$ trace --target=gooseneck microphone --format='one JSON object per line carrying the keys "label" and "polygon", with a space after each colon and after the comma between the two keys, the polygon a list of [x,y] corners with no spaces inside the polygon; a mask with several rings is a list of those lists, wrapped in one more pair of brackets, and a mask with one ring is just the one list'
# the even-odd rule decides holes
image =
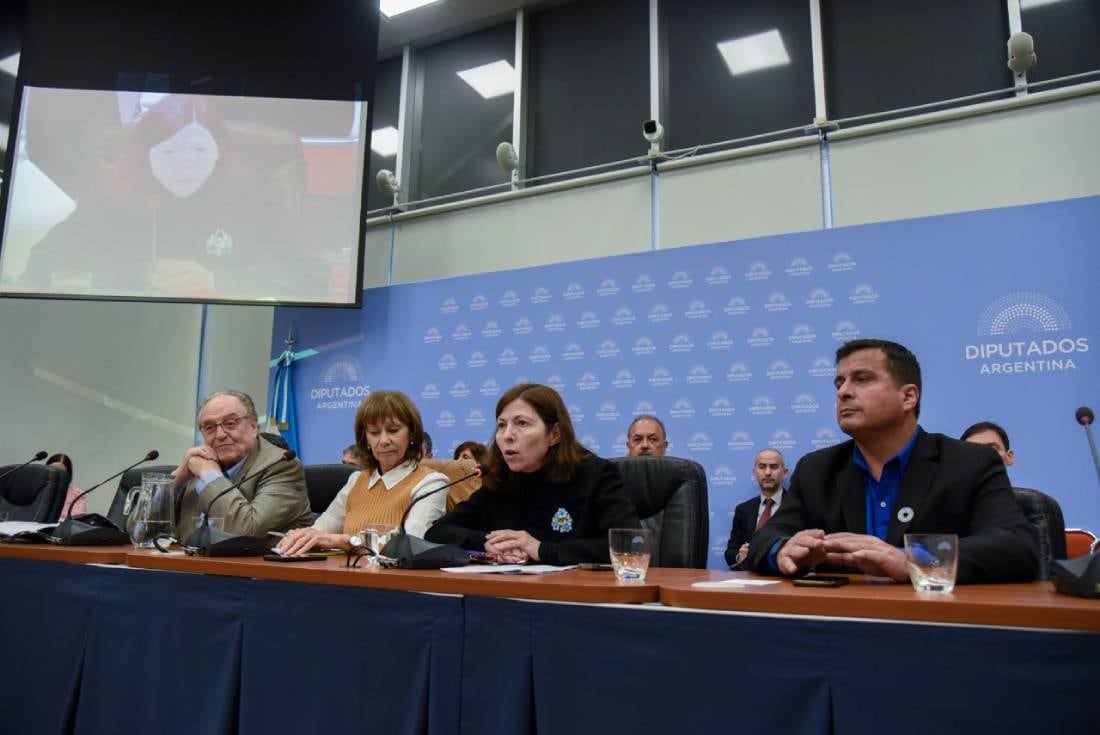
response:
{"label": "gooseneck microphone", "polygon": [[209,525],[210,512],[216,502],[230,492],[239,488],[244,484],[277,464],[290,461],[296,458],[296,453],[289,449],[284,451],[278,459],[255,470],[217,494],[207,505],[206,511],[202,515],[202,522],[186,541],[186,545],[190,547],[209,548],[212,544],[233,537],[233,534],[218,533],[222,538],[212,539],[212,530]]}
{"label": "gooseneck microphone", "polygon": [[47,451],[41,450],[34,455],[34,457],[27,461],[10,469],[6,472],[0,475],[0,480],[4,479],[26,466],[32,463],[40,461],[47,457]]}
{"label": "gooseneck microphone", "polygon": [[469,474],[445,484],[413,500],[403,515],[398,530],[382,549],[381,555],[395,559],[399,568],[427,569],[467,565],[469,560],[464,550],[454,545],[436,544],[407,534],[405,527],[408,515],[415,504],[455,485],[475,477],[482,477],[489,473],[489,468],[483,464],[478,464]]}
{"label": "gooseneck microphone", "polygon": [[398,534],[406,534],[405,525],[408,517],[413,507],[419,502],[440,492],[448,489],[460,483],[475,477],[484,477],[489,471],[488,465],[478,464],[470,473],[460,478],[447,483],[437,488],[414,499],[406,509],[399,524]]}
{"label": "gooseneck microphone", "polygon": [[1088,439],[1095,470],[1100,481],[1100,459],[1092,430],[1092,425],[1094,421],[1094,413],[1090,407],[1082,406],[1077,409],[1075,413],[1076,421],[1083,426]]}
{"label": "gooseneck microphone", "polygon": [[[84,514],[78,519],[73,519],[73,508],[78,501],[103,485],[139,465],[159,458],[159,452],[151,449],[143,458],[80,493],[71,501],[65,520],[54,529],[53,536],[61,543],[86,543],[91,544],[126,543],[130,539],[109,520],[98,514]],[[90,530],[101,529],[107,533],[93,534],[97,539],[77,540],[76,535]],[[123,540],[118,540],[117,534],[122,534]],[[108,542],[107,538],[113,538]]]}

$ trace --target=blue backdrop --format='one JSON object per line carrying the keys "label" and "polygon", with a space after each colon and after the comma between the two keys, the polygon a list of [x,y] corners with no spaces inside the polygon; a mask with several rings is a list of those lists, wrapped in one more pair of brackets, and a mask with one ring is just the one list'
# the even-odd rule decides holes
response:
{"label": "blue backdrop", "polygon": [[804,453],[844,440],[834,418],[833,352],[846,339],[878,336],[903,342],[917,354],[924,371],[921,426],[955,436],[975,420],[993,420],[1007,427],[1018,461],[1009,473],[1014,485],[1040,488],[1060,500],[1068,525],[1100,530],[1100,492],[1083,431],[1072,416],[1077,405],[1099,406],[1095,354],[1099,310],[1093,282],[1099,273],[1100,197],[810,232],[605,258],[366,290],[362,309],[277,308],[271,356],[278,355],[291,325],[301,350],[317,351],[296,364],[295,387],[302,458],[308,463],[339,462],[342,448],[353,441],[353,416],[360,399],[374,389],[400,389],[416,400],[440,457],[464,440],[491,441],[496,399],[520,380],[548,383],[562,393],[582,443],[603,456],[625,454],[625,429],[635,414],[656,413],[668,426],[671,454],[695,459],[709,472],[712,567],[720,567],[734,505],[756,494],[750,469],[755,452],[768,446],[781,449],[791,468]]}

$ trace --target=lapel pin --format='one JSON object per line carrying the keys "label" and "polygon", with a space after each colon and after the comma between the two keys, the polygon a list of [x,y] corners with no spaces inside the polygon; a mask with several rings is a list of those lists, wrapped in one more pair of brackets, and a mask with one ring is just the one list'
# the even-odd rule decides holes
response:
{"label": "lapel pin", "polygon": [[898,511],[897,516],[898,521],[902,523],[907,523],[911,521],[914,515],[914,511],[909,507],[903,507]]}

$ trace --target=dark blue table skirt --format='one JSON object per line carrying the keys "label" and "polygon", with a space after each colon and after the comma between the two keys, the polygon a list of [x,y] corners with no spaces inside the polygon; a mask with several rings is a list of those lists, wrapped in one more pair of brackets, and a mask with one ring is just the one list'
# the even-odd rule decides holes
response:
{"label": "dark blue table skirt", "polygon": [[854,733],[1003,732],[1090,731],[1100,716],[1100,698],[1093,695],[1100,670],[1100,635],[1092,634],[837,620],[803,619],[457,597],[18,560],[0,560],[0,651],[0,733],[274,733],[353,732],[457,734],[713,732]]}
{"label": "dark blue table skirt", "polygon": [[[1067,732],[1092,730],[1100,717],[1100,698],[1094,694],[1100,671],[1100,634],[776,617],[536,603],[471,597],[466,600],[466,649],[464,653],[463,724],[467,733],[721,733],[913,733],[1048,732],[1054,723]],[[499,693],[500,701],[486,708],[482,691]]]}

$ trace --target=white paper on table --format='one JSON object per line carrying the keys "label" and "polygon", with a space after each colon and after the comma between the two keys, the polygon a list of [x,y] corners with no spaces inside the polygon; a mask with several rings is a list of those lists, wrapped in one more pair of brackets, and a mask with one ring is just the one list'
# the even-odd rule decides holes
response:
{"label": "white paper on table", "polygon": [[759,587],[780,584],[780,580],[742,579],[728,579],[717,581],[707,581],[697,582],[692,584],[692,588],[715,589],[735,589],[753,587]]}
{"label": "white paper on table", "polygon": [[460,567],[446,567],[441,570],[445,572],[464,574],[531,574],[538,575],[558,572],[573,569],[577,565],[559,566],[540,564],[530,565],[508,564],[500,565],[471,565]]}
{"label": "white paper on table", "polygon": [[6,521],[0,523],[0,536],[10,536],[24,532],[36,532],[46,528],[51,528],[57,525],[57,522],[49,523],[45,523],[25,521]]}

